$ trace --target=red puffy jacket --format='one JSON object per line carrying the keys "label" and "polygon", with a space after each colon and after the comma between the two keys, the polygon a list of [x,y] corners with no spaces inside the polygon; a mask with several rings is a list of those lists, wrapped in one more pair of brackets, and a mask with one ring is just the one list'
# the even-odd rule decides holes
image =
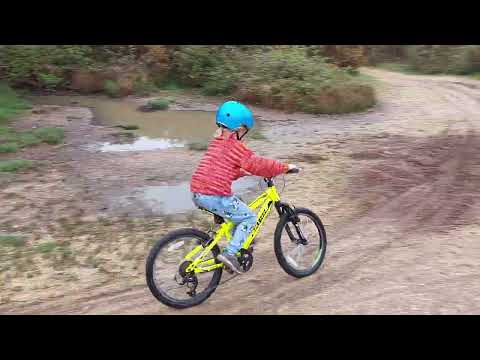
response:
{"label": "red puffy jacket", "polygon": [[273,177],[288,171],[288,164],[284,164],[275,160],[257,156],[232,134],[232,136],[225,138],[221,136],[213,139],[191,179],[190,190],[194,193],[199,193],[207,195],[215,195],[228,196],[232,195],[231,186],[233,181],[245,175],[242,171],[243,170],[254,175],[265,177]]}

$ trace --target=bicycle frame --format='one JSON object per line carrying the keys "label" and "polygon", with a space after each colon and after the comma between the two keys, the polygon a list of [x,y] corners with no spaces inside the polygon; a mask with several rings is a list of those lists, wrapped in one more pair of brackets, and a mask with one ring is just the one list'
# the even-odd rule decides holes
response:
{"label": "bicycle frame", "polygon": [[[196,273],[211,271],[224,266],[224,263],[216,263],[215,259],[203,260],[203,259],[220,240],[225,237],[229,242],[232,237],[232,230],[235,226],[233,222],[229,221],[225,221],[220,227],[212,241],[209,242],[207,246],[203,245],[199,245],[184,257],[184,261],[192,261],[195,255],[203,249],[202,253],[187,267],[186,271],[188,272],[192,271]],[[257,214],[257,221],[242,247],[244,249],[248,249],[250,246],[265,220],[270,213],[274,204],[280,201],[279,194],[270,179],[268,182],[269,186],[265,191],[247,206],[251,209],[254,210],[260,207],[260,209]]]}

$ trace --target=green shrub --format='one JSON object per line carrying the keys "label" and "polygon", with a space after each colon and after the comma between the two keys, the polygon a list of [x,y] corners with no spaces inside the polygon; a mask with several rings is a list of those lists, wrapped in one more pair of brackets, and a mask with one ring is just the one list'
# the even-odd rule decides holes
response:
{"label": "green shrub", "polygon": [[159,99],[154,99],[149,101],[149,103],[148,103],[151,108],[155,110],[164,110],[168,108],[169,106],[169,101],[165,99],[163,99],[157,98]]}
{"label": "green shrub", "polygon": [[209,78],[210,71],[215,70],[224,63],[219,46],[196,45],[190,46],[183,45],[185,46],[179,46],[174,53],[174,64],[173,71],[177,79],[185,84],[193,86],[202,86]]}
{"label": "green shrub", "polygon": [[170,79],[165,80],[165,79],[162,78],[154,82],[158,89],[167,90],[178,90],[183,89],[186,87],[174,80]]}
{"label": "green shrub", "polygon": [[29,160],[19,159],[14,159],[10,160],[0,160],[0,172],[15,172],[21,170],[28,169],[34,166],[34,162]]}
{"label": "green shrub", "polygon": [[257,54],[251,62],[252,67],[248,75],[243,76],[238,90],[233,94],[238,99],[288,111],[302,111],[314,113],[342,113],[356,111],[361,111],[375,104],[375,94],[372,86],[350,68],[341,69],[333,65],[328,64],[320,57],[307,57],[304,49],[300,48],[274,50],[261,54]]}
{"label": "green shrub", "polygon": [[17,151],[18,151],[19,146],[15,143],[7,143],[3,144],[0,144],[0,153],[13,153]]}
{"label": "green shrub", "polygon": [[57,88],[58,86],[64,79],[53,74],[43,73],[39,73],[38,76],[42,85],[47,89],[49,90],[53,90]]}
{"label": "green shrub", "polygon": [[416,70],[423,73],[430,74],[444,73],[449,74],[466,74],[473,73],[480,70],[480,45],[414,45],[408,47],[407,54],[407,62]]}
{"label": "green shrub", "polygon": [[[46,74],[45,69],[55,69],[55,76],[63,79],[69,69],[76,67],[86,67],[92,64],[92,47],[88,45],[4,45],[1,52],[0,60],[3,64],[6,78],[11,82],[37,87],[48,85],[50,86],[57,80],[49,76],[49,78],[42,77],[40,74]],[[43,82],[47,79],[47,85]]]}
{"label": "green shrub", "polygon": [[64,138],[64,129],[59,127],[44,127],[36,129],[32,130],[33,135],[40,139],[43,142],[52,145],[54,145],[62,143]]}
{"label": "green shrub", "polygon": [[120,95],[120,87],[117,82],[116,82],[112,80],[106,80],[104,83],[104,89],[107,94],[112,97],[119,97]]}

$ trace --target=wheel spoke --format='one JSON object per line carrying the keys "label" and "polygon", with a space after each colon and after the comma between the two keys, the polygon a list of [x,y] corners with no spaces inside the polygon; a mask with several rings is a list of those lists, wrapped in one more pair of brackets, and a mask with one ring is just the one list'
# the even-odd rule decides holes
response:
{"label": "wheel spoke", "polygon": [[300,211],[296,213],[299,221],[295,224],[290,220],[285,223],[282,234],[280,238],[280,246],[284,254],[284,258],[287,263],[287,267],[290,267],[291,271],[298,272],[307,272],[311,269],[319,264],[323,259],[322,254],[324,254],[324,235],[320,223],[317,227],[317,220],[309,213]]}
{"label": "wheel spoke", "polygon": [[[220,268],[200,274],[193,273],[185,274],[185,272],[191,262],[201,254],[196,254],[191,261],[187,261],[184,257],[199,245],[200,241],[208,241],[207,235],[200,237],[193,232],[186,230],[183,234],[179,234],[174,237],[169,239],[167,234],[166,239],[157,244],[154,255],[150,255],[148,264],[147,275],[148,285],[153,294],[160,300],[168,305],[178,303],[192,302],[192,306],[200,295],[215,288],[220,279],[219,274]],[[202,259],[207,261],[215,258],[215,253],[210,252]],[[180,285],[181,281],[187,281],[187,276],[190,286],[187,290],[187,283]],[[195,291],[193,296],[186,293],[192,290],[192,286]],[[181,274],[186,275],[183,280]],[[186,291],[182,292],[182,288]]]}
{"label": "wheel spoke", "polygon": [[297,248],[296,259],[297,264],[301,264],[300,263],[303,257],[304,247],[304,246],[300,244],[296,246],[298,247]]}

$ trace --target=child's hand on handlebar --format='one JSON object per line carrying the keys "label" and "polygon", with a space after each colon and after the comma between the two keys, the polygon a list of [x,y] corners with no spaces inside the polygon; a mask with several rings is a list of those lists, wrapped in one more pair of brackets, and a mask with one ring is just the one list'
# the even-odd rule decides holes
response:
{"label": "child's hand on handlebar", "polygon": [[300,170],[296,165],[292,164],[288,164],[288,169],[286,173],[289,174],[294,173],[298,173]]}

